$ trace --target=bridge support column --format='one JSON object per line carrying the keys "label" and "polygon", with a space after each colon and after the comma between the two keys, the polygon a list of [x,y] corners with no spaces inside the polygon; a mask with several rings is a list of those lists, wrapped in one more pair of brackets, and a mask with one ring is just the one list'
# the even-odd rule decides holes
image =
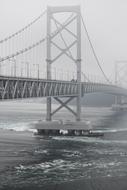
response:
{"label": "bridge support column", "polygon": [[118,96],[115,96],[115,105],[122,104],[122,96],[118,95],[120,96],[116,95]]}
{"label": "bridge support column", "polygon": [[77,61],[77,79],[78,85],[77,92],[78,90],[77,103],[77,115],[76,120],[79,121],[81,120],[81,61],[79,61],[81,60]]}
{"label": "bridge support column", "polygon": [[81,19],[80,12],[80,8],[79,6],[79,11],[77,13],[77,63],[76,61],[77,65],[77,81],[78,85],[77,92],[78,96],[77,97],[77,115],[76,120],[79,121],[81,120]]}
{"label": "bridge support column", "polygon": [[49,96],[47,99],[47,115],[46,119],[47,121],[51,121],[52,117],[51,119],[51,98]]}
{"label": "bridge support column", "polygon": [[[50,81],[51,77],[51,14],[50,9],[47,9],[47,61],[46,59],[47,63],[47,79],[49,79]],[[47,97],[47,114],[46,119],[47,121],[51,121],[51,102],[52,104],[51,99],[51,97]]]}
{"label": "bridge support column", "polygon": [[127,104],[127,97],[123,96],[122,97],[122,104]]}
{"label": "bridge support column", "polygon": [[[51,121],[52,119],[52,115],[57,111],[61,109],[61,107],[65,107],[71,112],[75,115],[76,120],[79,121],[81,120],[81,19],[80,6],[67,6],[63,7],[48,7],[47,10],[47,79],[51,80],[51,65],[64,55],[65,55],[71,59],[71,61],[75,62],[76,63],[77,77],[77,101],[76,105],[77,109],[75,113],[68,105],[67,107],[67,103],[69,103],[72,98],[71,93],[69,98],[69,96],[68,95],[69,100],[65,102],[63,102],[58,98],[55,99],[62,105],[59,108],[52,113],[51,106],[51,97],[47,97],[47,115],[46,119],[47,121]],[[57,13],[63,13],[67,12],[71,12],[75,14],[75,16],[70,16],[65,23],[61,24],[58,19],[53,15]],[[70,44],[65,42],[63,31],[65,30],[67,31],[69,35],[73,36],[73,41],[71,37],[70,39],[71,43]],[[60,35],[62,41],[63,41],[65,48],[61,47],[61,43],[60,45],[56,43],[55,37],[57,36]],[[66,27],[75,21],[76,32],[72,32],[71,30]],[[54,46],[61,52],[53,58],[54,57],[52,54]],[[76,50],[76,59],[71,52],[71,48],[76,45],[75,52]],[[53,26],[53,22],[58,30],[58,31],[54,33],[52,33]],[[56,52],[56,51],[57,50],[53,51]]]}

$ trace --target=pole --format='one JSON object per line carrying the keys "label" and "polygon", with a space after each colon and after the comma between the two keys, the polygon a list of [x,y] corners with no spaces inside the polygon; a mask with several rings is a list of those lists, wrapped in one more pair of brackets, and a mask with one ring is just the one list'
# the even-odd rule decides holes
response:
{"label": "pole", "polygon": [[29,62],[26,62],[27,70],[27,78],[29,78]]}
{"label": "pole", "polygon": [[[117,85],[118,81],[118,75],[117,77],[118,67],[117,62],[115,62],[115,85]],[[115,105],[119,104],[118,103],[118,97],[119,96],[115,95]]]}
{"label": "pole", "polygon": [[38,70],[38,80],[39,78],[39,64],[37,64]]}
{"label": "pole", "polygon": [[14,75],[16,78],[16,60],[14,58]]}
{"label": "pole", "polygon": [[[1,61],[0,63],[0,76],[2,74],[1,69]],[[1,60],[1,56],[0,59]]]}
{"label": "pole", "polygon": [[0,76],[1,74],[1,61],[0,63]]}
{"label": "pole", "polygon": [[23,75],[23,67],[21,67],[21,78]]}
{"label": "pole", "polygon": [[118,80],[117,74],[118,68],[117,67],[117,63],[115,63],[115,82],[116,86],[118,82],[117,80]]}
{"label": "pole", "polygon": [[13,62],[13,64],[11,64],[11,76],[14,75],[12,76],[16,77],[16,59],[14,58],[8,60],[12,62],[11,63]]}

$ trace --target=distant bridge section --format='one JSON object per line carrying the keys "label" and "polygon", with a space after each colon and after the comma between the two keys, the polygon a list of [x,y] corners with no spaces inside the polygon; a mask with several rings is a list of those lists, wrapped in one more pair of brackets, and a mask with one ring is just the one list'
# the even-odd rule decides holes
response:
{"label": "distant bridge section", "polygon": [[[64,81],[40,79],[28,78],[10,77],[0,76],[0,98],[1,100],[8,99],[30,98],[39,97],[77,97],[78,91],[78,83],[75,81]],[[114,85],[105,84],[88,82],[82,82],[81,85],[81,93],[83,97],[86,93],[102,92],[103,93],[116,95],[127,96],[127,90],[120,87],[118,87]]]}

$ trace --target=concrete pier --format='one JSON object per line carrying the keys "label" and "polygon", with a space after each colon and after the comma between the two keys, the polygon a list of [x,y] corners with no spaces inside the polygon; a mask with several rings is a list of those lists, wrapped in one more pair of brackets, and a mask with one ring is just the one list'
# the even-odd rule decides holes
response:
{"label": "concrete pier", "polygon": [[39,121],[39,122],[35,124],[35,128],[37,129],[39,135],[48,136],[57,136],[61,135],[74,136],[84,136],[88,131],[92,130],[92,129],[91,125],[89,121],[67,121],[56,120],[52,121]]}

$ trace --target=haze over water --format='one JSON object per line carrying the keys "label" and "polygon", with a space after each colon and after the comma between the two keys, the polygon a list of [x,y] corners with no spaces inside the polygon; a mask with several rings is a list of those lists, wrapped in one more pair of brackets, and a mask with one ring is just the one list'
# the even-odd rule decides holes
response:
{"label": "haze over water", "polygon": [[[67,184],[71,181],[72,185],[77,180],[89,181],[89,189],[96,189],[98,188],[97,179],[102,180],[122,178],[126,177],[127,173],[127,113],[120,112],[118,113],[111,110],[111,108],[83,108],[82,114],[84,118],[92,122],[93,128],[104,132],[104,137],[95,138],[81,137],[58,137],[46,138],[34,136],[30,129],[32,128],[34,123],[40,119],[45,117],[45,107],[42,103],[4,102],[0,104],[1,109],[0,112],[0,126],[1,130],[0,141],[0,189],[38,189],[43,187],[43,190],[48,185],[54,189],[54,185],[58,184],[59,185],[64,183]],[[59,120],[63,117],[70,120],[70,115],[64,110],[56,116]],[[18,132],[14,132],[14,141],[11,137],[13,133],[12,129]],[[66,189],[71,189],[73,185],[71,187],[66,185]],[[81,186],[79,190],[84,189]],[[103,183],[103,190],[105,185]]]}

